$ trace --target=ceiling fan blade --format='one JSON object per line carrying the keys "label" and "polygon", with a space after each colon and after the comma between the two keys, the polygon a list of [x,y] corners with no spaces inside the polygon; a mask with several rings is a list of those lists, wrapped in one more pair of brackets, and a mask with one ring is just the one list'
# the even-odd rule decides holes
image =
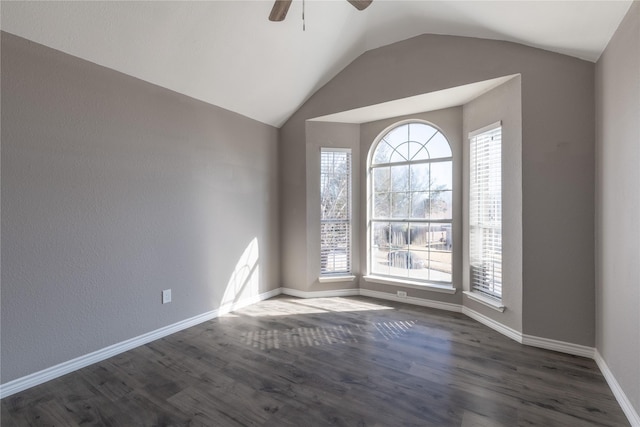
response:
{"label": "ceiling fan blade", "polygon": [[373,0],[346,0],[357,9],[361,11],[365,9],[371,4]]}
{"label": "ceiling fan blade", "polygon": [[289,8],[293,0],[276,0],[269,16],[269,21],[283,21],[285,18]]}

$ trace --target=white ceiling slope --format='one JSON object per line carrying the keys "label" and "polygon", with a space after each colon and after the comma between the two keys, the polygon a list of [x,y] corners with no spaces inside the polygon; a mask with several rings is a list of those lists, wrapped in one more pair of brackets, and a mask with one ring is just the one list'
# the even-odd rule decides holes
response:
{"label": "white ceiling slope", "polygon": [[365,51],[425,33],[446,34],[512,41],[594,61],[599,57],[631,4],[631,0],[579,1],[403,1],[375,0],[366,11],[358,12],[344,0],[323,1],[306,0],[306,31],[302,31],[302,0],[294,0],[285,21],[277,24],[267,20],[273,1],[234,1],[2,1],[0,26],[3,30],[70,54],[278,127],[282,125],[305,100],[349,63]]}

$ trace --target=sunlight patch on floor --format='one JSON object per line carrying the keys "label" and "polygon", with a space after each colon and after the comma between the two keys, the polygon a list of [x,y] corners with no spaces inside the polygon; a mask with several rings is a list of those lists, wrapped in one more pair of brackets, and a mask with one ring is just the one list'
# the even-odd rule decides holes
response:
{"label": "sunlight patch on floor", "polygon": [[355,299],[337,297],[325,298],[313,298],[305,299],[290,297],[292,298],[278,298],[262,302],[259,306],[251,306],[242,310],[242,315],[255,317],[283,316],[305,314],[313,314],[337,312],[354,312],[365,311],[392,310],[394,307],[381,303],[367,302]]}
{"label": "sunlight patch on floor", "polygon": [[322,346],[327,345],[353,343],[369,340],[392,340],[405,335],[417,322],[412,320],[410,321],[394,321],[378,322],[367,325],[340,325],[332,327],[304,327],[281,330],[274,329],[253,331],[241,334],[241,341],[247,345],[264,350],[287,348]]}

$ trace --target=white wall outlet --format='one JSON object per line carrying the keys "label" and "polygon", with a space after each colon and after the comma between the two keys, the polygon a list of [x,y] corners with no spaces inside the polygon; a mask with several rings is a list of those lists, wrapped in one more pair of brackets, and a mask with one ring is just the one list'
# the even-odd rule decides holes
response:
{"label": "white wall outlet", "polygon": [[397,296],[401,298],[406,298],[407,296],[407,292],[405,291],[397,291]]}
{"label": "white wall outlet", "polygon": [[171,289],[167,289],[162,291],[162,304],[170,303],[172,299],[171,294]]}

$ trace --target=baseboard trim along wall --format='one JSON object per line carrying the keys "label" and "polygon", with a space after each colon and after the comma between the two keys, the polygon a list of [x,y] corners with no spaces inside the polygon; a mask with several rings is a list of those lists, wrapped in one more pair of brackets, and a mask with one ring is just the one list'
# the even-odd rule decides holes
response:
{"label": "baseboard trim along wall", "polygon": [[148,343],[236,310],[263,300],[271,298],[280,294],[282,290],[278,288],[252,297],[222,305],[217,309],[204,313],[121,342],[59,364],[0,385],[0,400],[11,395],[59,377]]}
{"label": "baseboard trim along wall", "polygon": [[463,306],[461,311],[465,315],[490,328],[500,333],[517,342],[522,344],[522,333],[518,331],[500,323],[494,320],[489,317],[467,307]]}
{"label": "baseboard trim along wall", "polygon": [[640,427],[640,414],[636,411],[631,402],[626,395],[605,361],[597,349],[596,348],[594,355],[594,359],[610,387],[615,397],[629,421],[632,427]]}
{"label": "baseboard trim along wall", "polygon": [[449,303],[423,299],[409,296],[405,297],[398,297],[397,295],[389,293],[370,290],[361,288],[360,291],[360,295],[380,299],[402,302],[414,305],[456,312],[462,312],[462,306],[458,304]]}
{"label": "baseboard trim along wall", "polygon": [[551,350],[573,355],[594,359],[595,349],[591,347],[555,340],[523,334],[521,343],[525,345]]}
{"label": "baseboard trim along wall", "polygon": [[420,306],[461,313],[510,338],[521,344],[588,358],[594,359],[632,426],[640,427],[640,417],[598,351],[591,347],[523,334],[467,307],[457,304],[429,300],[413,297],[402,297],[389,293],[359,288],[322,291],[305,291],[282,287],[252,297],[219,306],[219,308],[156,330],[54,366],[0,385],[0,399],[1,399],[124,352],[174,333],[258,302],[281,294],[301,298],[324,298],[328,297],[363,296],[406,303]]}

